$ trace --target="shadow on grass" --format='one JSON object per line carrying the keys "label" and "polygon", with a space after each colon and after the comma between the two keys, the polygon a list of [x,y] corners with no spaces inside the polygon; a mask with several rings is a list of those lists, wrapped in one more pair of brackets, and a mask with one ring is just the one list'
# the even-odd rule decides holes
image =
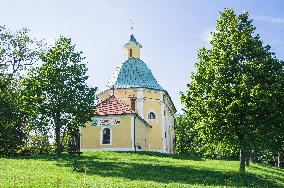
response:
{"label": "shadow on grass", "polygon": [[269,166],[265,164],[257,163],[255,164],[258,164],[252,167],[254,168],[258,168],[256,169],[267,171],[269,173],[278,173],[278,174],[283,176],[284,179],[284,169],[282,168],[275,167],[273,166]]}
{"label": "shadow on grass", "polygon": [[270,169],[274,167],[270,167],[263,165],[259,164],[256,166],[250,166],[251,169],[260,170],[267,174],[268,175],[272,178],[281,182],[284,182],[284,173],[283,169]]}
{"label": "shadow on grass", "polygon": [[215,160],[230,161],[234,160],[238,160],[238,158],[232,158],[234,157],[228,158],[223,158],[211,157],[207,157],[195,155],[177,154],[170,154],[154,152],[116,152],[119,153],[131,153],[139,155],[142,155],[163,157],[175,159],[184,160],[202,161],[205,161],[205,159]]}
{"label": "shadow on grass", "polygon": [[[171,165],[172,163],[158,163],[162,160],[160,157],[185,160],[190,160],[201,161],[205,159],[197,156],[169,155],[158,153],[150,153],[116,152],[116,153],[134,154],[130,158],[130,160],[123,160],[123,155],[112,155],[105,157],[105,155],[88,155],[76,156],[65,154],[59,159],[54,155],[27,156],[21,157],[15,157],[18,159],[29,160],[33,160],[56,161],[56,165],[62,167],[69,167],[78,173],[85,173],[85,169],[88,175],[98,175],[104,177],[116,177],[125,178],[131,180],[137,180],[152,181],[160,183],[181,183],[191,185],[199,184],[199,185],[249,187],[281,187],[281,185],[276,184],[275,180],[282,182],[284,181],[273,175],[274,171],[265,167],[258,167],[252,166],[249,168],[257,168],[271,174],[272,175],[260,176],[250,173],[226,172],[195,167],[185,166],[177,166]],[[135,161],[135,155],[141,156],[141,160],[139,157]],[[155,158],[148,158],[143,156],[152,156]],[[279,171],[278,174],[281,175],[283,171]]]}
{"label": "shadow on grass", "polygon": [[184,160],[190,160],[198,161],[202,161],[206,160],[202,157],[193,155],[189,155],[173,154],[169,154],[154,152],[118,152],[121,153],[132,153],[137,155],[146,156],[152,156],[163,157],[175,159]]}
{"label": "shadow on grass", "polygon": [[[139,180],[152,181],[162,183],[180,183],[192,185],[198,184],[203,185],[228,186],[234,186],[238,187],[242,186],[249,187],[282,187],[271,180],[264,179],[253,174],[247,173],[244,174],[236,172],[226,172],[210,170],[198,168],[193,168],[186,166],[181,166],[161,165],[153,163],[154,164],[144,164],[140,162],[134,161],[125,162],[125,161],[116,160],[106,158],[104,161],[100,159],[95,156],[86,156],[79,156],[71,158],[62,158],[62,160],[58,160],[57,166],[71,167],[75,171],[79,173],[84,173],[86,169],[88,175],[93,175],[95,174],[104,177],[117,177],[126,178],[130,180]],[[138,154],[143,156],[143,153]]]}

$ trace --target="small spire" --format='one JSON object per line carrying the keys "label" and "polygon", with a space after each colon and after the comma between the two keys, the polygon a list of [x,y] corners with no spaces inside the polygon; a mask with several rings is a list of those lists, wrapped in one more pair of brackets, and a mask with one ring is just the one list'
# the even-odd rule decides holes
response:
{"label": "small spire", "polygon": [[131,45],[136,45],[140,48],[142,48],[142,45],[138,42],[137,41],[133,34],[131,34],[130,37],[129,42],[128,40],[128,44],[127,42],[124,46]]}
{"label": "small spire", "polygon": [[131,34],[130,39],[129,41],[132,42],[137,43],[137,42],[133,34]]}

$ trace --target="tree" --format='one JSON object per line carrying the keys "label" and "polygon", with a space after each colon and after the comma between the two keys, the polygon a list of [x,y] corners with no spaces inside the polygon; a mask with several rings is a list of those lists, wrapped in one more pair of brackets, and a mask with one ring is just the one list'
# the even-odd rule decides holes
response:
{"label": "tree", "polygon": [[[250,20],[247,12],[240,14],[238,17],[232,9],[225,9],[220,15],[216,25],[216,30],[212,35],[211,43],[212,47],[208,50],[204,48],[200,49],[198,55],[198,60],[196,64],[196,73],[191,75],[191,81],[188,85],[187,92],[182,94],[181,98],[187,115],[194,121],[195,127],[198,131],[198,134],[209,141],[216,141],[225,147],[239,148],[240,154],[240,171],[245,172],[245,155],[246,151],[251,150],[255,143],[256,138],[261,138],[261,130],[268,125],[262,121],[268,115],[263,110],[269,102],[271,93],[275,91],[272,85],[280,84],[274,79],[276,74],[283,73],[283,67],[280,62],[270,50],[270,46],[264,46],[260,39],[259,35],[254,35],[255,28]],[[277,111],[281,108],[277,103],[278,107],[273,109]],[[272,114],[278,113],[270,111]]]}
{"label": "tree", "polygon": [[178,115],[175,117],[176,121],[175,131],[176,137],[176,148],[178,153],[181,154],[190,154],[188,153],[194,154],[196,150],[195,151],[196,145],[194,139],[196,138],[196,134],[193,126],[193,122],[186,116],[182,115]]}
{"label": "tree", "polygon": [[25,69],[29,65],[35,62],[39,57],[40,52],[44,47],[44,43],[31,38],[29,35],[29,30],[25,28],[13,32],[4,26],[0,26],[0,154],[5,155],[10,155],[15,153],[24,142],[25,133],[24,128],[26,125],[27,120],[25,117],[25,115],[21,109],[19,103],[21,97],[19,92],[19,88],[18,81],[21,70]]}
{"label": "tree", "polygon": [[5,80],[8,78],[0,78],[0,82],[2,85],[4,81],[6,83],[1,87],[0,94],[0,155],[13,155],[19,148],[24,142],[25,132],[23,128],[25,125],[25,119],[18,105],[19,95],[17,91],[15,91],[14,87],[15,85],[12,80]]}
{"label": "tree", "polygon": [[220,144],[215,142],[215,139],[214,141],[210,140],[210,141],[198,134],[198,130],[194,125],[194,121],[190,119],[190,116],[184,115],[178,115],[174,118],[176,118],[176,124],[175,128],[176,138],[177,152],[180,154],[187,154],[203,156],[207,157],[222,158],[226,158],[235,159],[236,157],[236,149],[231,146],[229,147],[221,143]]}
{"label": "tree", "polygon": [[41,40],[34,39],[29,36],[29,29],[25,28],[20,29],[15,32],[13,32],[5,26],[0,26],[0,67],[4,72],[13,76],[18,72],[23,69],[24,69],[29,65],[31,65],[36,62],[39,58],[40,53],[45,49],[46,44]]}
{"label": "tree", "polygon": [[284,144],[284,107],[283,109],[284,103],[284,71],[283,73],[284,62],[280,60],[279,64],[275,64],[278,66],[273,66],[270,73],[266,76],[270,78],[269,79],[266,95],[267,100],[263,101],[262,106],[258,106],[262,113],[258,123],[262,125],[260,132],[262,136],[261,139],[265,141],[261,146],[262,150],[267,153],[267,151],[271,152],[274,157],[275,162],[275,166],[282,168],[283,166]]}
{"label": "tree", "polygon": [[88,87],[86,83],[88,76],[86,76],[87,69],[85,64],[82,61],[86,58],[82,57],[82,52],[75,52],[75,46],[71,44],[71,40],[61,36],[56,42],[56,44],[40,57],[43,62],[42,66],[33,69],[29,72],[28,77],[23,80],[25,87],[25,95],[26,97],[24,106],[28,113],[33,115],[33,120],[40,123],[36,126],[50,127],[55,131],[56,151],[57,155],[60,157],[62,145],[61,145],[65,135],[72,134],[78,131],[81,126],[90,119],[90,111],[94,103],[95,91],[96,89]]}

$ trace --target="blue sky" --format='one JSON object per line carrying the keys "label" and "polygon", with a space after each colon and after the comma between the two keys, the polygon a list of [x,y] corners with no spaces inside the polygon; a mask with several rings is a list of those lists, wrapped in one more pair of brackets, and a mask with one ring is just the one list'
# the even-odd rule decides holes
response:
{"label": "blue sky", "polygon": [[0,24],[13,29],[27,26],[31,31],[32,36],[45,39],[52,44],[59,35],[71,37],[78,50],[83,51],[88,63],[89,84],[103,88],[117,65],[123,61],[123,46],[128,40],[131,33],[130,28],[130,18],[134,23],[134,34],[137,40],[142,44],[141,59],[147,64],[162,87],[168,90],[179,112],[182,107],[179,100],[179,91],[185,91],[189,78],[189,73],[193,71],[198,49],[209,46],[210,31],[214,31],[215,23],[220,11],[226,8],[233,8],[238,14],[246,10],[254,20],[253,24],[257,27],[256,33],[259,33],[264,43],[271,45],[278,58],[284,59],[284,1],[269,0],[263,1],[259,0],[213,1],[206,0],[166,1],[138,0],[134,1],[124,0],[99,1],[91,0],[43,0],[39,1],[25,0],[11,0],[7,1],[1,0]]}

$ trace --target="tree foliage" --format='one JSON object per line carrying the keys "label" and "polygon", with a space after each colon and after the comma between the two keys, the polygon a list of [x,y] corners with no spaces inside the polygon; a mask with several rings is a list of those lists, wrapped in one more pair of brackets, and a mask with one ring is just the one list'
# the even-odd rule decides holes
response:
{"label": "tree foliage", "polygon": [[24,129],[25,123],[25,119],[21,110],[18,104],[19,98],[18,92],[13,89],[15,85],[10,79],[9,81],[1,79],[1,84],[5,81],[5,89],[2,85],[0,92],[0,155],[11,155],[15,153],[24,142],[25,133]]}
{"label": "tree foliage", "polygon": [[[212,47],[208,49],[203,48],[199,50],[198,57],[198,62],[196,62],[196,73],[191,75],[191,81],[188,85],[187,92],[182,94],[182,102],[185,108],[186,114],[194,121],[194,125],[201,137],[209,142],[216,142],[225,148],[230,147],[240,149],[240,171],[245,171],[245,152],[254,148],[258,143],[254,142],[260,140],[264,142],[263,138],[264,132],[273,126],[273,130],[277,130],[281,126],[283,131],[283,115],[275,119],[275,123],[272,125],[270,120],[278,114],[283,114],[283,108],[273,97],[284,90],[280,86],[283,81],[283,62],[277,60],[273,52],[270,51],[270,46],[264,46],[259,36],[254,34],[255,28],[250,20],[247,12],[237,15],[230,9],[226,9],[220,15],[216,25],[216,30],[212,35],[211,43]],[[272,110],[266,111],[267,107]]]}
{"label": "tree foliage", "polygon": [[176,121],[175,129],[176,141],[176,148],[178,153],[181,154],[195,154],[196,152],[195,148],[199,148],[197,147],[195,147],[194,141],[196,137],[196,133],[194,128],[193,126],[193,122],[186,116],[178,115],[175,117]]}
{"label": "tree foliage", "polygon": [[0,26],[0,67],[5,73],[14,76],[18,72],[23,69],[27,68],[28,65],[31,65],[36,62],[39,58],[40,53],[44,50],[46,46],[44,42],[36,39],[31,38],[29,35],[29,29],[25,28],[20,29],[15,32],[12,31],[5,26]]}
{"label": "tree foliage", "polygon": [[21,70],[25,69],[29,65],[35,62],[39,57],[40,53],[44,47],[44,43],[43,43],[31,38],[29,35],[29,30],[26,28],[21,29],[14,32],[4,26],[0,26],[0,155],[10,155],[15,153],[18,149],[24,142],[24,138],[26,133],[25,128],[27,121],[25,114],[20,108],[20,104],[21,94],[20,96],[18,81]]}
{"label": "tree foliage", "polygon": [[229,147],[221,143],[216,142],[211,140],[209,141],[205,139],[199,134],[198,129],[196,129],[194,122],[190,117],[191,116],[183,115],[178,115],[174,118],[176,118],[176,122],[175,131],[177,143],[177,153],[182,154],[198,155],[199,156],[227,159],[236,159],[236,149],[238,149],[231,146]]}
{"label": "tree foliage", "polygon": [[86,73],[87,69],[85,64],[83,62],[82,52],[75,52],[75,46],[71,44],[71,40],[61,36],[56,42],[56,44],[40,57],[43,62],[42,66],[33,69],[29,72],[28,77],[23,80],[25,87],[24,93],[25,99],[24,107],[29,114],[30,114],[35,126],[43,128],[49,127],[53,131],[55,132],[55,137],[57,150],[57,154],[60,155],[62,146],[61,144],[65,135],[71,135],[78,132],[79,128],[90,118],[90,111],[94,103],[95,91],[96,89],[88,87],[86,83],[87,78]]}

